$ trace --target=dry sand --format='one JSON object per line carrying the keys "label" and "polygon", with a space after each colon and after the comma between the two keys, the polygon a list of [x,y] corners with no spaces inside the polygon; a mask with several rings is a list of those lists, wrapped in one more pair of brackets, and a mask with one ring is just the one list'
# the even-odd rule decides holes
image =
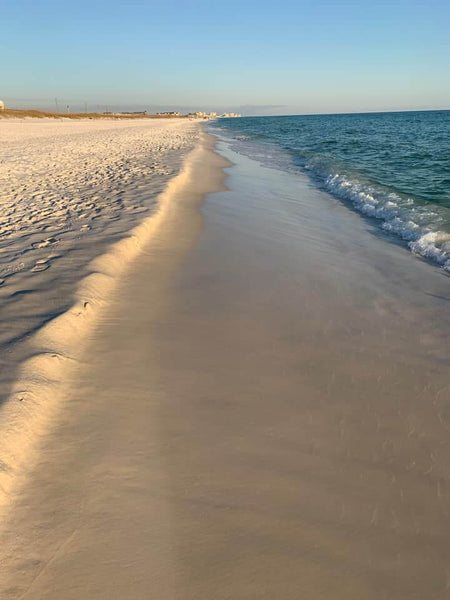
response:
{"label": "dry sand", "polygon": [[237,166],[230,170],[229,189],[208,197],[201,216],[202,193],[221,187],[223,160],[205,146],[192,155],[188,186],[174,188],[147,242],[100,313],[80,363],[68,370],[71,386],[35,452],[35,465],[17,491],[0,537],[3,566],[0,587],[2,599],[247,599],[420,600],[450,597],[450,544],[448,318],[449,279],[442,271],[412,257],[405,249],[377,235],[363,219],[298,177],[279,173],[227,152]]}
{"label": "dry sand", "polygon": [[[161,194],[171,179],[180,172],[183,162],[198,140],[199,126],[182,119],[117,121],[6,120],[0,121],[0,181],[1,185],[0,242],[0,505],[21,463],[27,460],[27,440],[33,440],[42,416],[47,415],[40,407],[54,406],[52,385],[56,363],[62,369],[74,356],[74,349],[82,339],[95,307],[107,300],[110,284],[138,249],[148,233],[145,227],[132,231],[157,209]],[[111,250],[113,244],[130,236],[131,231],[133,238]],[[14,402],[6,402],[14,391]],[[41,391],[43,381],[47,392]]]}
{"label": "dry sand", "polygon": [[[185,156],[198,140],[198,126],[181,119],[166,120],[106,121],[64,121],[29,119],[24,121],[6,120],[0,122],[0,183],[1,189],[0,238],[0,344],[10,347],[13,341],[40,327],[45,320],[66,309],[74,290],[89,261],[103,253],[108,245],[127,234],[156,204],[156,197],[163,190],[169,179],[177,173]],[[0,380],[0,398],[3,392]]]}

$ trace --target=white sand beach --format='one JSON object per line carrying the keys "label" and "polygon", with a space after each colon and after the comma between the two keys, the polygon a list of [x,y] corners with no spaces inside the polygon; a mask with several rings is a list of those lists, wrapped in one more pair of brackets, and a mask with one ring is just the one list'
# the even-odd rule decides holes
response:
{"label": "white sand beach", "polygon": [[[52,119],[3,119],[0,123],[0,182],[1,186],[0,245],[0,295],[2,307],[0,343],[8,343],[35,327],[39,327],[46,315],[43,303],[58,311],[58,301],[49,289],[53,276],[62,293],[69,297],[73,290],[68,289],[74,280],[61,277],[61,272],[72,273],[85,267],[86,262],[100,255],[107,246],[122,237],[156,205],[156,197],[180,168],[185,155],[194,145],[198,137],[198,126],[180,119],[168,120],[105,121],[87,120],[72,121]],[[40,303],[27,306],[34,298],[25,292],[40,288]]]}
{"label": "white sand beach", "polygon": [[[35,355],[22,365],[14,398],[3,405],[0,428],[17,418],[30,424],[2,443],[5,452],[3,520],[0,529],[0,598],[7,600],[116,599],[142,600],[281,599],[404,600],[449,597],[450,420],[448,367],[449,277],[439,268],[412,258],[407,249],[391,241],[350,210],[300,177],[266,168],[220,145],[217,155],[212,137],[197,133],[184,142],[183,165],[158,200],[158,209],[138,224],[133,233],[104,253],[78,291],[75,306],[38,331],[33,340]],[[169,142],[193,125],[173,123],[160,136]],[[144,131],[123,126],[132,149]],[[158,148],[157,123],[151,148]],[[110,206],[105,194],[98,202]]]}
{"label": "white sand beach", "polygon": [[45,421],[46,409],[58,403],[52,400],[56,393],[51,384],[62,379],[57,373],[74,357],[75,348],[82,342],[97,307],[107,300],[109,290],[130,258],[137,252],[147,233],[141,223],[159,207],[161,193],[171,179],[179,173],[186,157],[198,141],[199,127],[183,119],[119,121],[114,120],[3,119],[0,124],[1,158],[0,162],[1,200],[0,281],[0,443],[2,471],[0,490],[0,505],[8,499],[9,484],[16,480],[20,465],[27,462],[27,444],[35,439],[41,418]]}

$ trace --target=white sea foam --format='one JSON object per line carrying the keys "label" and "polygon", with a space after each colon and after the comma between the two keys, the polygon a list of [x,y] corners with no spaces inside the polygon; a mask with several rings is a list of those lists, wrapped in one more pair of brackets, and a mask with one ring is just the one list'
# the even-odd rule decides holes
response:
{"label": "white sea foam", "polygon": [[365,215],[379,219],[383,221],[382,226],[384,230],[395,234],[406,240],[411,251],[426,258],[433,260],[450,272],[450,234],[439,229],[446,218],[444,211],[449,212],[444,207],[425,205],[420,205],[409,198],[402,198],[396,194],[387,192],[364,183],[350,180],[345,176],[338,174],[327,176],[325,183],[326,189],[335,195],[345,200],[350,201],[357,210]]}
{"label": "white sea foam", "polygon": [[241,153],[269,167],[295,173],[306,171],[313,180],[333,195],[352,204],[355,209],[367,216],[381,220],[383,230],[398,236],[407,242],[411,251],[415,254],[434,261],[450,272],[450,210],[444,206],[421,203],[414,199],[400,196],[381,187],[357,180],[356,176],[335,171],[329,162],[320,157],[294,159],[291,153],[283,150],[267,139],[256,139],[252,136],[242,132],[233,132],[213,125],[209,126],[214,133],[227,141],[235,152]]}

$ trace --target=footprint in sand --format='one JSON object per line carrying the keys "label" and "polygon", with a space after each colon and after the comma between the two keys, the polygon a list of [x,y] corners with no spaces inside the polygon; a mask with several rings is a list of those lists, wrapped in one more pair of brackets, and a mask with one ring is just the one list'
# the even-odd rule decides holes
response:
{"label": "footprint in sand", "polygon": [[41,272],[47,270],[50,266],[51,265],[47,263],[49,259],[41,259],[43,260],[38,260],[35,264],[35,265],[31,270],[31,272]]}
{"label": "footprint in sand", "polygon": [[32,246],[34,248],[44,248],[50,245],[56,244],[58,240],[54,237],[49,237],[42,241],[33,243]]}

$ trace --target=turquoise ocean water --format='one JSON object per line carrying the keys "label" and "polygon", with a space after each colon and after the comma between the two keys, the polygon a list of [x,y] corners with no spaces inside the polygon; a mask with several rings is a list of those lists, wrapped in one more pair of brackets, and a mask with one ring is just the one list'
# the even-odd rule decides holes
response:
{"label": "turquoise ocean water", "polygon": [[384,230],[402,238],[413,253],[429,258],[450,272],[450,111],[412,112],[268,117],[254,117],[216,120],[209,125],[210,131],[228,140],[233,150],[246,155],[269,167],[292,172],[306,172],[314,183],[347,203],[366,216],[376,219]]}

